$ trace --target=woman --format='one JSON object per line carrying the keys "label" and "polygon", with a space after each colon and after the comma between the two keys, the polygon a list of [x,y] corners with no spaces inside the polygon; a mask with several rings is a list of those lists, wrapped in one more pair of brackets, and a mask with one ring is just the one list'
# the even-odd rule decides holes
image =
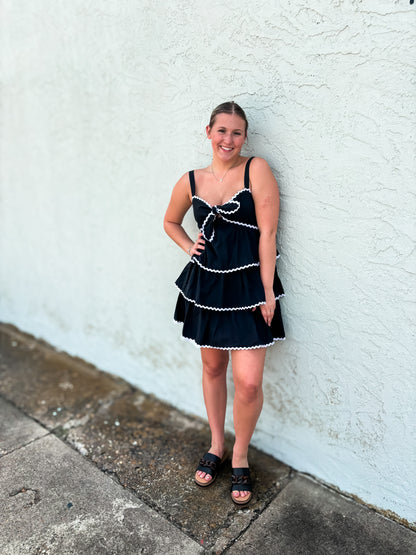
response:
{"label": "woman", "polygon": [[[248,462],[248,448],[263,404],[262,383],[266,347],[285,337],[278,299],[285,294],[275,269],[277,253],[275,240],[278,220],[279,204],[278,186],[266,161],[260,158],[248,158],[241,156],[240,151],[247,137],[248,122],[244,110],[234,102],[226,102],[216,107],[205,130],[212,147],[212,162],[208,167],[190,172],[182,176],[175,186],[164,220],[165,232],[192,258],[176,282],[180,290],[174,320],[183,323],[183,336],[197,344],[201,350],[203,373],[203,392],[211,434],[211,446],[200,462],[195,475],[195,482],[202,487],[210,486],[214,481],[224,457],[224,428],[227,392],[226,387],[226,373],[230,351],[235,392],[233,409],[235,436],[232,458],[232,500],[239,505],[246,505],[253,495]],[[200,231],[195,242],[190,238],[182,226],[184,215],[192,205]]]}

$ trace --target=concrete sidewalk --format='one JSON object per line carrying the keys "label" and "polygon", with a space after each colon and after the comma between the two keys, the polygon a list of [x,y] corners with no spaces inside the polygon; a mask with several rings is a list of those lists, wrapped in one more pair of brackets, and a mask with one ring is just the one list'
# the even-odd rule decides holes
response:
{"label": "concrete sidewalk", "polygon": [[231,502],[229,490],[231,468],[229,461],[213,487],[203,491],[192,482],[195,466],[209,443],[209,431],[205,422],[187,415],[134,388],[119,378],[102,372],[80,360],[59,352],[10,326],[0,325],[0,554],[5,554],[192,554],[196,553],[293,554],[362,554],[387,555],[416,553],[416,532],[296,472],[282,463],[254,449],[250,453],[251,467],[255,477],[255,496],[248,508],[240,509]]}

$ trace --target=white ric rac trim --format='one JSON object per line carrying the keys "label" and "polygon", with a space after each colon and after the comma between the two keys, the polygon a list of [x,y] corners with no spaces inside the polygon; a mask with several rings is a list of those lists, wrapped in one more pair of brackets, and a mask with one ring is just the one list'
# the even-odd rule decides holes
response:
{"label": "white ric rac trim", "polygon": [[[242,266],[230,269],[223,270],[213,269],[205,266],[201,263],[199,259],[195,258],[194,259],[195,255],[193,255],[191,259],[191,262],[196,263],[202,268],[207,271],[217,273],[230,273],[246,269],[252,267],[258,267],[260,264],[260,262],[256,262],[252,263]],[[277,256],[276,254],[276,260],[280,257],[279,253]]]}
{"label": "white ric rac trim", "polygon": [[260,229],[256,226],[249,224],[229,219],[224,216],[222,216],[222,219],[227,222],[230,223],[235,224],[246,227],[252,229],[256,230]]}
{"label": "white ric rac trim", "polygon": [[196,263],[202,268],[207,271],[217,273],[230,273],[246,269],[250,267],[255,267],[260,265],[260,263],[258,262],[251,263],[246,265],[230,269],[224,270],[212,269],[205,266],[201,264],[201,262],[196,258],[192,258],[191,261]]}
{"label": "white ric rac trim", "polygon": [[[213,210],[215,207],[217,211],[226,222],[235,224],[243,226],[252,229],[258,230],[258,227],[253,225],[231,220],[225,217],[226,214],[232,214],[238,211],[240,207],[240,203],[234,200],[237,196],[246,191],[252,194],[249,188],[243,188],[236,193],[226,202],[220,205],[211,205],[204,199],[195,194],[192,199],[197,199],[207,205],[212,211],[208,214],[203,223],[200,230],[203,234],[204,238],[210,242],[214,240],[215,234],[214,228],[210,238],[205,236],[205,227],[209,219],[214,216]],[[221,208],[231,203],[234,203],[238,206],[233,210],[225,210]]]}
{"label": "white ric rac trim", "polygon": [[208,207],[212,208],[212,206],[210,204],[200,197],[196,195],[195,195],[191,198],[193,199],[197,199],[205,203]]}
{"label": "white ric rac trim", "polygon": [[[229,203],[235,199],[239,194],[245,191],[249,192],[251,195],[251,190],[247,188],[242,188],[244,189],[241,189],[236,193],[230,199],[224,203],[220,205],[216,205],[217,207],[221,207]],[[214,205],[210,205],[207,201],[196,195],[195,195],[191,198],[200,200],[203,202],[208,206],[212,209]]]}
{"label": "white ric rac trim", "polygon": [[[260,302],[252,305],[240,307],[224,308],[220,308],[207,306],[196,303],[196,301],[185,296],[181,289],[175,284],[178,289],[184,298],[189,302],[193,303],[196,307],[209,310],[218,311],[225,311],[246,310],[251,309],[259,306],[262,305],[266,304],[264,300],[264,302]],[[280,298],[284,296],[284,294],[282,294],[274,298],[277,302]]]}
{"label": "white ric rac trim", "polygon": [[[233,201],[229,200],[227,204],[233,204],[237,207],[233,209],[227,209],[221,208],[217,206],[212,207],[210,211],[204,220],[201,229],[204,239],[210,242],[214,239],[215,235],[214,223],[217,217],[223,217],[224,214],[232,214],[238,211],[240,207],[240,203],[237,201]],[[212,224],[213,228],[210,238],[205,233],[205,228],[209,220],[212,220]],[[226,206],[225,204],[221,206]]]}
{"label": "white ric rac trim", "polygon": [[[181,338],[183,340],[189,342],[198,348],[209,348],[223,350],[248,350],[255,349],[264,348],[268,347],[272,345],[277,341],[284,341],[286,337],[280,338],[273,338],[273,341],[267,344],[247,347],[222,347],[206,345],[200,345],[193,339],[182,335]],[[175,320],[175,322],[181,324],[182,322]]]}
{"label": "white ric rac trim", "polygon": [[200,231],[202,234],[205,240],[206,240],[211,243],[215,236],[215,231],[214,226],[212,232],[212,233],[210,238],[206,237],[205,232],[205,226],[207,222],[212,216],[212,212],[210,212],[206,217],[201,227]]}

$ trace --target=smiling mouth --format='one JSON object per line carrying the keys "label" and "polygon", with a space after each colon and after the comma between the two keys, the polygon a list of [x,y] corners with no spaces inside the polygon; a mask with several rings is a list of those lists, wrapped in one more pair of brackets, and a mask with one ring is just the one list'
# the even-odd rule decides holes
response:
{"label": "smiling mouth", "polygon": [[233,149],[230,147],[229,147],[220,146],[220,148],[228,152],[229,152]]}

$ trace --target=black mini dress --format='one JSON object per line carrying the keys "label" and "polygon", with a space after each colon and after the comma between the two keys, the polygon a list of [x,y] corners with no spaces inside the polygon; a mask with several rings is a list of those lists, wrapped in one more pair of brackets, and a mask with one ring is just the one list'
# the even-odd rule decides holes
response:
{"label": "black mini dress", "polygon": [[[176,281],[179,293],[174,316],[175,321],[183,324],[182,334],[184,338],[194,342],[197,346],[228,350],[262,348],[271,345],[276,341],[286,339],[278,300],[284,296],[283,288],[275,269],[273,286],[276,300],[276,308],[270,328],[264,321],[259,306],[265,303],[264,289],[260,275],[259,250],[259,230],[257,224],[254,203],[249,185],[249,169],[252,157],[246,163],[243,188],[224,204],[212,206],[195,194],[195,182],[194,171],[189,171],[193,210],[196,221],[205,240],[205,250],[198,255],[193,256]],[[280,256],[276,248],[276,259]]]}

